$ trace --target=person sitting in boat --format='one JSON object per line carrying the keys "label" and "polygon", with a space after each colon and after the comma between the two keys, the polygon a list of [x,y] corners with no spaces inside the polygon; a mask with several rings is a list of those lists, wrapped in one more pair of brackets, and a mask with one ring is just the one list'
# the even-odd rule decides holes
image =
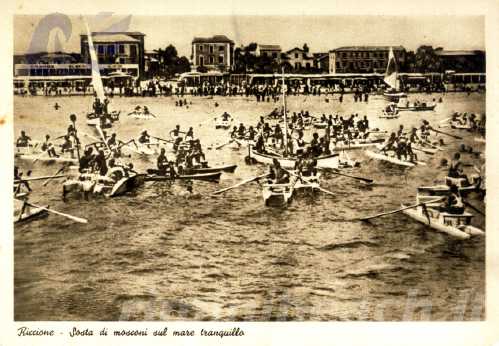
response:
{"label": "person sitting in boat", "polygon": [[171,131],[170,132],[170,137],[175,140],[175,139],[179,137],[182,132],[180,130],[180,125],[177,124],[175,128]]}
{"label": "person sitting in boat", "polygon": [[[23,173],[20,171],[18,166],[14,166],[14,180],[16,180],[20,181],[16,189],[17,190],[16,193],[19,193],[21,189],[21,186],[24,186],[30,193],[32,190],[28,182],[28,181],[22,179],[22,177]],[[28,171],[27,173],[28,177],[31,173],[31,171]]]}
{"label": "person sitting in boat", "polygon": [[61,151],[62,153],[66,152],[70,152],[72,158],[74,156],[74,152],[75,148],[74,149],[73,143],[70,139],[70,137],[66,135],[65,137],[64,135],[64,141],[61,145]]}
{"label": "person sitting in boat", "polygon": [[322,149],[318,133],[314,132],[316,133],[313,133],[313,137],[310,143],[310,150],[313,156],[316,157],[320,156],[322,153]]}
{"label": "person sitting in boat", "polygon": [[206,159],[205,155],[202,150],[201,144],[199,139],[196,139],[193,143],[192,147],[191,148],[191,155],[196,162],[203,165],[204,164],[206,163]]}
{"label": "person sitting in boat", "polygon": [[256,128],[259,129],[263,129],[264,125],[265,125],[265,121],[263,116],[261,116],[260,119],[257,124]]}
{"label": "person sitting in boat", "polygon": [[284,184],[289,183],[289,173],[281,167],[281,166],[277,158],[274,158],[273,161],[272,165],[270,167],[270,171],[269,178],[271,183],[276,184]]}
{"label": "person sitting in boat", "polygon": [[452,178],[464,178],[468,179],[462,168],[462,164],[460,160],[461,156],[460,157],[460,153],[455,153],[453,158],[450,163],[449,166],[448,176]]}
{"label": "person sitting in boat", "polygon": [[145,131],[142,131],[141,135],[138,140],[139,143],[144,144],[150,143],[150,136],[147,131],[148,130],[143,130]]}
{"label": "person sitting in boat", "polygon": [[91,170],[95,157],[93,153],[93,149],[94,148],[90,147],[84,151],[83,155],[80,159],[79,166],[79,172],[82,173],[88,172]]}
{"label": "person sitting in boat", "polygon": [[112,133],[110,137],[107,140],[107,144],[110,149],[112,149],[118,145],[118,143],[116,137],[116,133]]}
{"label": "person sitting in boat", "polygon": [[184,138],[185,141],[190,140],[190,141],[194,140],[194,138],[193,127],[189,127],[189,129],[186,134]]}
{"label": "person sitting in boat", "polygon": [[401,124],[399,127],[399,128],[397,132],[397,138],[401,138],[399,137],[403,136],[404,132],[404,126]]}
{"label": "person sitting in boat", "polygon": [[229,121],[231,117],[230,114],[229,114],[226,112],[224,112],[221,117],[222,117],[222,121]]}
{"label": "person sitting in boat", "polygon": [[439,208],[440,212],[445,212],[451,214],[463,214],[465,210],[463,200],[458,187],[454,184],[452,184],[449,189],[449,193],[443,203]]}
{"label": "person sitting in boat", "polygon": [[137,105],[134,110],[135,113],[141,113],[142,107],[139,105]]}
{"label": "person sitting in boat", "polygon": [[417,134],[417,128],[415,127],[413,127],[410,134],[409,138],[409,142],[412,143],[416,144],[421,142],[421,140]]}
{"label": "person sitting in boat", "polygon": [[173,146],[173,150],[176,154],[179,149],[180,145],[181,144],[183,140],[182,137],[177,137],[174,141]]}
{"label": "person sitting in boat", "polygon": [[390,136],[386,141],[385,143],[381,149],[381,151],[385,153],[388,151],[394,151],[396,150],[396,146],[397,138],[395,133],[393,131]]}
{"label": "person sitting in boat", "polygon": [[98,115],[100,115],[102,112],[102,106],[99,98],[97,97],[96,97],[92,106],[95,114]]}
{"label": "person sitting in boat", "polygon": [[165,175],[167,170],[168,170],[170,164],[166,156],[166,150],[163,148],[161,148],[160,153],[157,158],[157,168],[159,172],[160,175]]}
{"label": "person sitting in boat", "polygon": [[21,134],[19,138],[17,139],[16,144],[17,147],[28,147],[31,140],[31,138],[30,137],[26,135],[25,131],[21,131]]}
{"label": "person sitting in boat", "polygon": [[240,123],[238,128],[237,131],[237,138],[243,139],[245,137],[246,129],[243,123]]}
{"label": "person sitting in boat", "polygon": [[98,172],[100,175],[104,176],[108,173],[108,168],[105,155],[103,150],[99,150],[93,161],[94,166],[93,169],[94,172]]}
{"label": "person sitting in boat", "polygon": [[45,140],[41,147],[42,151],[46,151],[50,158],[51,157],[59,157],[59,156],[55,151],[55,149],[53,145],[50,141],[50,136],[47,134],[45,138]]}
{"label": "person sitting in boat", "polygon": [[261,134],[257,136],[257,139],[255,145],[255,151],[259,153],[264,153],[266,152],[265,147],[265,142],[264,138],[262,134]]}
{"label": "person sitting in boat", "polygon": [[279,124],[277,124],[274,129],[274,133],[273,136],[277,142],[278,140],[281,145],[282,147],[284,139],[284,135],[282,130]]}
{"label": "person sitting in boat", "polygon": [[143,112],[145,115],[149,115],[150,114],[149,110],[147,106],[143,106]]}
{"label": "person sitting in boat", "polygon": [[262,130],[264,137],[267,138],[271,135],[272,130],[268,122],[267,121],[264,125],[263,129]]}
{"label": "person sitting in boat", "polygon": [[252,141],[254,140],[256,135],[256,130],[252,127],[254,126],[250,126],[248,130],[247,138]]}
{"label": "person sitting in boat", "polygon": [[407,161],[408,157],[407,146],[407,139],[404,135],[399,136],[397,142],[396,150],[395,150],[397,158],[401,161],[402,157]]}

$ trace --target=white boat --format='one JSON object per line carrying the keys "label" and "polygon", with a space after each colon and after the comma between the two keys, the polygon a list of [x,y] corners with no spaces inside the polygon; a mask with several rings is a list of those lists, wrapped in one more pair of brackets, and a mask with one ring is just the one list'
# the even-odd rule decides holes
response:
{"label": "white boat", "polygon": [[107,198],[108,197],[114,197],[122,195],[128,192],[133,190],[143,184],[145,176],[144,174],[136,174],[128,177],[125,177],[116,182],[113,186],[110,192],[105,194]]}
{"label": "white boat", "polygon": [[281,207],[286,205],[291,202],[294,190],[294,182],[291,181],[290,183],[282,184],[278,184],[268,183],[262,184],[262,195],[264,202],[266,206],[274,206]]}
{"label": "white boat", "polygon": [[[315,175],[306,176],[300,175],[300,177],[295,176],[291,177],[296,181],[294,187],[297,190],[306,189],[310,189],[319,188],[320,186],[320,177],[321,175],[322,174],[318,173]],[[292,172],[295,173],[296,175],[296,172]]]}
{"label": "white boat", "polygon": [[381,142],[384,140],[353,140],[353,141],[345,143],[346,142],[337,142],[332,149],[335,151],[353,150],[357,149],[361,149],[369,147],[376,146]]}
{"label": "white boat", "polygon": [[35,218],[44,217],[48,215],[46,208],[49,206],[43,206],[43,208],[33,207],[29,205],[26,205],[24,210],[21,215],[21,213],[24,201],[20,199],[14,198],[14,223],[19,223],[34,219]]}
{"label": "white boat", "polygon": [[157,117],[153,114],[148,112],[149,113],[145,113],[142,111],[134,111],[128,114],[128,116],[130,116],[136,119],[147,120],[153,119]]}
{"label": "white boat", "polygon": [[231,117],[226,120],[224,120],[220,117],[218,117],[217,119],[216,117],[215,128],[218,129],[230,129],[234,119]]}
{"label": "white boat", "polygon": [[[467,239],[473,236],[485,235],[484,231],[471,225],[472,214],[465,212],[461,214],[453,214],[445,212],[442,212],[436,209],[439,203],[427,203],[426,206],[419,206],[401,211],[412,218],[428,226],[433,229],[447,234],[460,239]],[[420,196],[418,195],[416,199],[418,204],[427,201],[434,200],[435,196]],[[402,205],[402,209],[406,206]]]}
{"label": "white boat", "polygon": [[396,119],[400,117],[400,113],[399,115],[398,110],[395,112],[394,113],[388,112],[385,110],[383,110],[381,115],[379,115],[379,118],[386,119]]}
{"label": "white boat", "polygon": [[31,155],[40,154],[42,151],[40,142],[35,141],[31,141],[29,145],[27,146],[15,146],[15,157],[21,156],[22,155]]}
{"label": "white boat", "polygon": [[471,129],[471,125],[467,123],[465,124],[460,123],[462,122],[456,121],[454,122],[450,122],[450,124],[451,128],[456,129],[470,130]]}
{"label": "white boat", "polygon": [[375,159],[392,163],[400,166],[407,167],[413,167],[417,164],[421,165],[425,165],[424,163],[416,162],[412,162],[403,160],[399,160],[399,159],[393,156],[389,156],[384,154],[378,153],[368,150],[364,151],[368,157]]}
{"label": "white boat", "polygon": [[422,103],[410,105],[407,101],[404,105],[404,103],[399,101],[399,103],[397,106],[399,110],[404,111],[432,111],[435,109],[436,105],[435,103]]}
{"label": "white boat", "polygon": [[78,163],[78,159],[65,156],[54,157],[50,157],[47,152],[42,152],[42,153],[35,155],[36,154],[28,155],[20,155],[19,158],[23,160],[29,160],[45,162],[50,163]]}
{"label": "white boat", "polygon": [[[254,159],[258,162],[266,164],[272,164],[274,158],[277,158],[280,164],[283,168],[290,169],[294,169],[297,159],[293,158],[285,158],[281,156],[261,153],[257,153],[251,145],[250,147],[250,152],[249,156]],[[317,169],[338,169],[340,166],[340,161],[338,152],[330,155],[323,156],[316,158],[317,162]]]}

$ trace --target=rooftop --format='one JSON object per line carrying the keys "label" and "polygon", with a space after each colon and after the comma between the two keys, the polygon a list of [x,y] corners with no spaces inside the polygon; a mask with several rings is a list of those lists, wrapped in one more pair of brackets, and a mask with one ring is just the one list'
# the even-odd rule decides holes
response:
{"label": "rooftop", "polygon": [[345,47],[341,47],[331,50],[331,52],[338,51],[385,51],[390,49],[391,48],[395,51],[400,51],[406,49],[402,46],[343,46]]}
{"label": "rooftop", "polygon": [[269,45],[259,44],[258,46],[260,50],[281,50],[281,46],[279,45]]}
{"label": "rooftop", "polygon": [[234,44],[234,42],[224,35],[215,35],[211,37],[194,37],[192,43],[229,43]]}
{"label": "rooftop", "polygon": [[[101,43],[106,42],[138,42],[140,41],[124,33],[92,33],[93,42],[97,42]],[[87,35],[82,35],[83,37],[87,37]]]}

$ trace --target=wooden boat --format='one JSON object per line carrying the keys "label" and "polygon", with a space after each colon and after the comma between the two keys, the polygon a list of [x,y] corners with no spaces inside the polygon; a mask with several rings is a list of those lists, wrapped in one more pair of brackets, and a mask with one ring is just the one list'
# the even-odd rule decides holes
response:
{"label": "wooden boat", "polygon": [[45,151],[44,155],[43,153],[37,155],[31,154],[33,155],[20,155],[19,158],[23,160],[29,160],[45,162],[50,163],[78,163],[78,159],[77,158],[65,157],[61,156],[57,157],[50,157]]}
{"label": "wooden boat", "polygon": [[398,109],[396,109],[395,112],[388,112],[385,110],[383,110],[381,115],[379,115],[379,118],[386,119],[396,119],[400,117],[400,113],[399,115]]}
{"label": "wooden boat", "polygon": [[147,120],[153,119],[157,117],[154,114],[150,113],[145,113],[141,111],[140,112],[136,111],[134,111],[127,114],[130,116],[136,119]]}
{"label": "wooden boat", "polygon": [[31,207],[30,205],[26,205],[23,213],[20,215],[24,201],[15,197],[14,202],[14,223],[16,224],[24,222],[38,218],[44,217],[48,215],[48,211],[43,208],[48,208],[48,206],[44,206],[41,208]]}
{"label": "wooden boat", "polygon": [[[218,183],[220,179],[222,172],[218,171],[218,172],[205,173],[191,174],[187,174],[177,175],[174,180],[196,180],[212,182]],[[145,181],[170,181],[172,180],[170,176],[158,175],[158,170],[147,169],[148,174],[145,178]]]}
{"label": "wooden boat", "polygon": [[207,167],[192,168],[184,169],[183,173],[188,174],[197,174],[212,173],[221,172],[234,173],[237,167],[237,165],[227,165],[223,166]]}
{"label": "wooden boat", "polygon": [[42,152],[41,147],[41,143],[36,141],[32,141],[28,146],[14,146],[15,148],[15,152],[14,157],[18,157],[22,155],[34,155],[39,154]]}
{"label": "wooden boat", "polygon": [[359,139],[348,142],[344,142],[342,141],[336,143],[333,149],[335,151],[353,150],[358,149],[375,146],[384,141],[384,139],[368,140],[357,140]]}
{"label": "wooden boat", "polygon": [[450,124],[451,128],[456,129],[470,130],[471,129],[471,125],[469,124],[461,124],[461,123],[457,121],[458,122],[450,122]]}
{"label": "wooden boat", "polygon": [[266,183],[262,185],[262,195],[265,205],[265,206],[269,206],[280,207],[285,206],[290,203],[293,195],[295,183],[292,181],[289,183],[282,184]]}
{"label": "wooden boat", "polygon": [[136,174],[128,177],[124,177],[113,184],[111,191],[105,194],[106,197],[114,197],[122,195],[135,189],[143,184],[145,178],[145,174]]}
{"label": "wooden boat", "polygon": [[[281,156],[269,154],[259,153],[250,145],[249,154],[250,158],[254,158],[258,162],[266,164],[272,164],[274,158],[277,158],[282,167],[288,169],[294,169],[297,159],[293,158],[285,158]],[[339,168],[340,164],[339,155],[337,152],[332,154],[323,156],[317,158],[317,169],[335,169]]]}
{"label": "wooden boat", "polygon": [[220,117],[221,118],[217,118],[215,124],[215,129],[230,129],[231,126],[234,120],[231,116],[228,120],[224,120]]}
{"label": "wooden boat", "polygon": [[384,161],[401,166],[406,167],[413,167],[417,165],[426,165],[422,162],[413,162],[402,160],[400,160],[396,157],[374,152],[366,149],[365,154],[371,158],[379,160]]}
{"label": "wooden boat", "polygon": [[397,106],[399,110],[404,111],[432,111],[435,109],[436,105],[436,104],[433,103],[429,104],[423,103],[422,104],[409,106],[400,104]]}
{"label": "wooden boat", "polygon": [[[465,212],[461,214],[452,214],[435,209],[439,203],[427,203],[426,208],[423,206],[417,206],[417,207],[404,210],[402,212],[412,218],[428,226],[433,229],[447,234],[459,239],[467,239],[473,236],[483,235],[486,234],[482,230],[471,225],[472,214]],[[430,200],[434,200],[434,196],[420,196],[418,195],[416,199],[418,204]],[[403,209],[406,206],[402,205]]]}

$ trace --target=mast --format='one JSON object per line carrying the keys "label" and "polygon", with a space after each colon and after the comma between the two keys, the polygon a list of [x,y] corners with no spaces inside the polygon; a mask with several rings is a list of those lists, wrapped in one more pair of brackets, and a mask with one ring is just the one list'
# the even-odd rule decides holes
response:
{"label": "mast", "polygon": [[287,116],[286,105],[285,96],[285,92],[284,85],[285,87],[284,80],[284,67],[282,67],[282,84],[283,100],[283,104],[284,124],[284,156],[287,157],[288,155],[288,133]]}

